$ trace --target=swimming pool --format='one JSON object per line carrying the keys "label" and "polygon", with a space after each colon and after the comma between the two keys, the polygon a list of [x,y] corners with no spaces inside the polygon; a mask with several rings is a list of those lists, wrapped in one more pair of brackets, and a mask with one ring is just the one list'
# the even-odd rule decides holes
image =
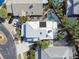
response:
{"label": "swimming pool", "polygon": [[50,10],[48,13],[48,20],[50,21],[55,19],[54,15]]}
{"label": "swimming pool", "polygon": [[58,18],[53,10],[49,10],[51,11],[48,11],[47,15],[48,19],[48,21],[57,21],[59,23],[60,22]]}
{"label": "swimming pool", "polygon": [[0,0],[0,5],[2,5],[5,0]]}

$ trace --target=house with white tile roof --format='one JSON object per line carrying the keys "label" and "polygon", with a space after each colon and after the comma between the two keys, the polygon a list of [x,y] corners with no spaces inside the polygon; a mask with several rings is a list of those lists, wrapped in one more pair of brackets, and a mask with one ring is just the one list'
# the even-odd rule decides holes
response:
{"label": "house with white tile roof", "polygon": [[30,41],[31,40],[32,41],[36,41],[46,39],[54,39],[54,36],[57,30],[57,22],[45,21],[29,21],[31,22],[27,22],[23,24],[22,23],[21,36],[25,39],[23,40]]}

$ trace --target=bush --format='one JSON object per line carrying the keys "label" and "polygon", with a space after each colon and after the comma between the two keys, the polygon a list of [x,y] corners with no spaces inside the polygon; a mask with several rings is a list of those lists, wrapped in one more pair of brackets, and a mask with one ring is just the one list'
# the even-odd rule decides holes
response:
{"label": "bush", "polygon": [[28,22],[28,17],[26,16],[20,16],[19,19],[19,23],[22,24],[26,22],[27,20]]}
{"label": "bush", "polygon": [[35,59],[35,50],[31,49],[30,52],[30,59]]}
{"label": "bush", "polygon": [[36,42],[38,48],[42,48],[43,49],[48,48],[49,44],[49,41],[47,40],[44,40]]}
{"label": "bush", "polygon": [[16,29],[18,35],[18,39],[21,40],[21,29],[19,28]]}
{"label": "bush", "polygon": [[5,8],[1,8],[0,11],[0,17],[5,18],[7,18],[7,10]]}

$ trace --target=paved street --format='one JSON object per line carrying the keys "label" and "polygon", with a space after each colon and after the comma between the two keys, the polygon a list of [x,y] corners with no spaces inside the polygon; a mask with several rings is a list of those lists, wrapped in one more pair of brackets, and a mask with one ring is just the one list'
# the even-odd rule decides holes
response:
{"label": "paved street", "polygon": [[2,31],[6,36],[8,40],[8,42],[4,45],[0,45],[0,53],[3,55],[4,59],[16,59],[16,50],[15,45],[13,41],[13,39],[11,35],[7,29],[1,24],[0,25],[0,31]]}

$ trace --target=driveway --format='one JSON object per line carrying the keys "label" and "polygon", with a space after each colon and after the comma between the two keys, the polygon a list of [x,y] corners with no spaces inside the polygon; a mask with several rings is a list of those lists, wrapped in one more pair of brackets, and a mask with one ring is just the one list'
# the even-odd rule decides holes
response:
{"label": "driveway", "polygon": [[6,35],[8,42],[4,45],[0,45],[0,53],[3,55],[4,59],[16,59],[16,50],[15,45],[13,41],[13,39],[11,35],[7,29],[1,24],[0,25],[0,31],[1,31]]}

